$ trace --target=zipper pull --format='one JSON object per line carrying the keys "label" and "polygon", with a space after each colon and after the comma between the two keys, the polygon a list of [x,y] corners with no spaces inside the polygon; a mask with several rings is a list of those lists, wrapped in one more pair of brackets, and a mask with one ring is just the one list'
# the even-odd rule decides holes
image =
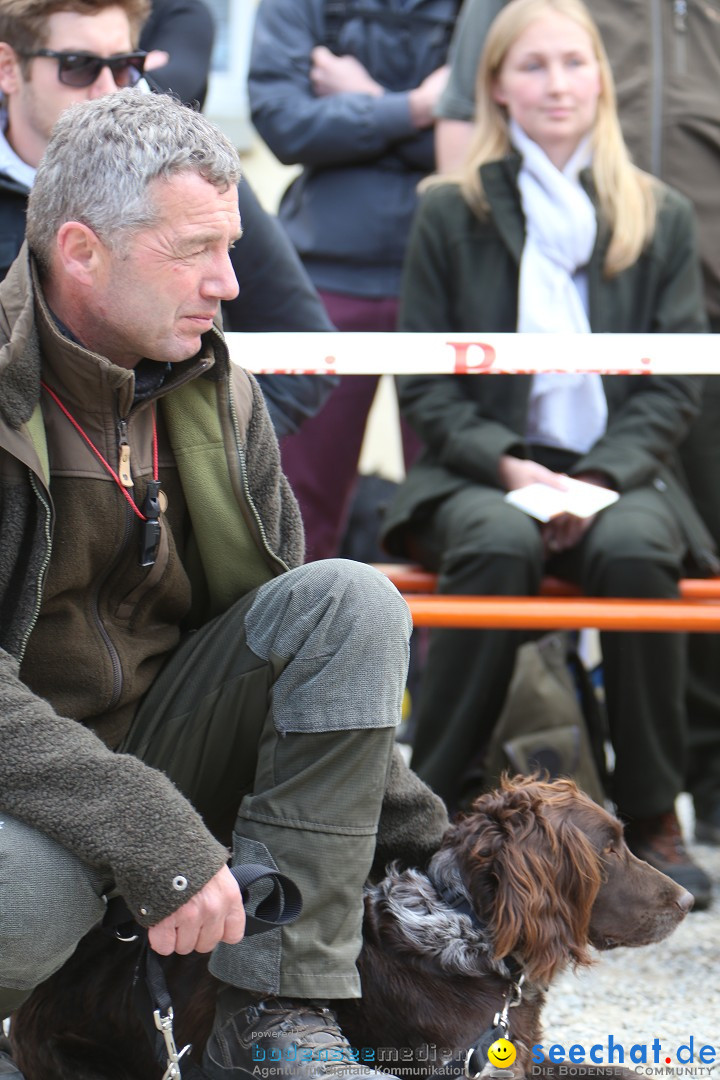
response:
{"label": "zipper pull", "polygon": [[118,476],[123,487],[132,489],[134,485],[131,473],[130,462],[131,455],[128,437],[128,425],[126,420],[120,419],[118,422],[118,440],[119,444],[118,461]]}
{"label": "zipper pull", "polygon": [[678,33],[687,33],[687,15],[688,13],[687,0],[673,0],[674,29]]}

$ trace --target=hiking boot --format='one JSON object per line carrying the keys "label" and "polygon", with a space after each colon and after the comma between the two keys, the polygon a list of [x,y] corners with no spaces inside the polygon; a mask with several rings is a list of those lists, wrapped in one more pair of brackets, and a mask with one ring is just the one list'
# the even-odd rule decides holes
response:
{"label": "hiking boot", "polygon": [[24,1080],[23,1076],[8,1054],[0,1049],[0,1080]]}
{"label": "hiking boot", "polygon": [[219,992],[214,1026],[205,1048],[202,1067],[209,1080],[237,1077],[292,1078],[296,1080],[367,1080],[371,1078],[394,1079],[387,1073],[380,1073],[357,1061],[358,1051],[351,1048],[339,1027],[334,1014],[324,1002],[270,997],[258,1000],[257,996],[230,986]]}
{"label": "hiking boot", "polygon": [[696,805],[695,812],[695,838],[697,842],[716,845],[720,845],[720,802],[714,806],[704,810]]}
{"label": "hiking boot", "polygon": [[694,896],[693,910],[703,910],[710,905],[712,890],[710,878],[691,858],[685,846],[678,818],[674,810],[649,818],[631,820],[626,829],[626,840],[629,848],[636,856],[668,876]]}

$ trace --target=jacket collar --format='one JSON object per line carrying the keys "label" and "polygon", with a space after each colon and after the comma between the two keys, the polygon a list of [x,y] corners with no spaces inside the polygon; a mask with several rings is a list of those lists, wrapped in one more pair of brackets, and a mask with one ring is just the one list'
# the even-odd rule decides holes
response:
{"label": "jacket collar", "polygon": [[35,324],[34,301],[29,251],[25,243],[0,288],[0,336],[5,339],[0,349],[0,413],[9,426],[16,429],[28,422],[39,399],[40,389],[40,349]]}
{"label": "jacket collar", "polygon": [[[28,422],[39,399],[42,357],[57,357],[53,364],[64,372],[60,381],[94,378],[101,372],[114,389],[128,395],[131,404],[134,385],[133,373],[117,366],[64,336],[58,328],[45,302],[39,281],[35,262],[25,243],[0,289],[0,336],[6,339],[0,350],[0,414],[11,427],[17,429]],[[173,367],[172,377],[167,380],[167,389],[206,373],[213,379],[226,378],[230,363],[227,347],[219,327],[213,327],[204,337],[200,355]],[[95,386],[89,397],[86,385],[79,395],[85,402],[94,400]]]}
{"label": "jacket collar", "polygon": [[[483,187],[492,215],[493,221],[506,247],[519,266],[525,241],[525,222],[518,187],[518,178],[522,162],[519,154],[514,149],[503,158],[483,164],[480,168]],[[590,307],[590,322],[594,332],[602,331],[603,327],[595,324],[593,317],[597,310],[596,299],[602,277],[605,258],[610,239],[609,225],[598,212],[598,227],[596,241],[588,267],[588,276]],[[598,210],[598,199],[591,168],[585,168],[580,174],[580,182]]]}

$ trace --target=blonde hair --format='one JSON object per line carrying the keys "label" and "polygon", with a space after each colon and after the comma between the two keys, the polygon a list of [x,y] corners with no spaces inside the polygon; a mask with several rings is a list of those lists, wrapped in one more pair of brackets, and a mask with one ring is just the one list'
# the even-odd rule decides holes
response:
{"label": "blonde hair", "polygon": [[467,202],[480,217],[485,216],[489,210],[479,170],[483,164],[506,156],[511,149],[506,109],[494,100],[493,90],[510,47],[531,23],[549,12],[560,14],[580,25],[589,35],[599,67],[600,89],[592,138],[593,155],[592,175],[602,214],[612,232],[604,268],[607,277],[613,276],[635,263],[654,233],[657,207],[656,194],[658,187],[650,176],[633,165],[622,135],[618,118],[613,77],[599,31],[585,5],[579,0],[512,0],[495,19],[489,30],[479,65],[476,84],[476,117],[474,134],[465,164],[455,177]]}

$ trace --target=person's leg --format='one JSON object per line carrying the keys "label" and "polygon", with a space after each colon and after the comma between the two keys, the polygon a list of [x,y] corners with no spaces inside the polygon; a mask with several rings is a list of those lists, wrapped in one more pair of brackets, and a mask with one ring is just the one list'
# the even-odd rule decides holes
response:
{"label": "person's leg", "polygon": [[[486,743],[502,707],[514,666],[515,652],[522,637],[518,631],[450,629],[432,629],[422,682],[412,761],[413,768],[451,807],[457,802],[462,776],[472,759]],[[444,502],[435,510],[431,521],[413,536],[418,552],[429,566],[438,570],[438,591],[445,594],[525,595],[539,591],[543,559],[541,538],[535,521],[504,502],[502,491],[470,484]]]}
{"label": "person's leg", "polygon": [[[684,848],[674,807],[676,797],[683,789],[687,743],[687,729],[685,707],[686,635],[674,633],[605,633],[601,636],[606,704],[615,760],[612,788],[619,814],[628,821],[628,841],[634,850],[694,893],[698,907],[709,902],[710,884],[705,873],[693,864]],[[676,598],[685,549],[681,528],[660,492],[648,487],[623,495],[619,502],[601,513],[583,542],[583,589],[590,595],[618,597]]]}
{"label": "person's leg", "polygon": [[[229,808],[240,805],[233,831],[233,860],[273,865],[297,882],[303,894],[303,913],[295,924],[215,951],[210,968],[223,984],[202,1067],[212,1078],[250,1075],[269,1047],[284,1056],[277,1069],[299,1078],[320,1076],[340,1059],[351,1076],[374,1076],[374,1071],[352,1064],[349,1048],[331,1013],[318,1000],[360,995],[356,959],[361,945],[362,889],[373,859],[377,829],[405,681],[410,619],[400,595],[381,574],[360,564],[331,559],[292,570],[259,589],[181,645],[148,694],[124,748],[166,772],[215,826],[227,820]],[[299,1045],[311,1060],[297,1059]]]}
{"label": "person's leg", "polygon": [[0,1019],[7,1017],[29,996],[33,989],[61,967],[73,952],[81,938],[103,917],[105,909],[104,894],[111,886],[109,875],[90,867],[50,838],[7,814],[0,812]]}
{"label": "person's leg", "polygon": [[[686,700],[688,715],[688,764],[686,786],[694,801],[697,839],[720,844],[720,634],[695,634],[688,637],[688,676]],[[681,457],[694,501],[716,544],[720,547],[720,375],[709,375],[705,380],[702,408],[681,448]]]}
{"label": "person's leg", "polygon": [[[312,560],[335,557],[338,553],[347,522],[368,415],[376,392],[378,375],[344,377],[318,414],[306,421],[298,432],[282,440],[281,449],[283,467],[299,503],[305,524],[307,559]],[[339,331],[348,332],[395,331],[398,303],[396,298],[377,298],[353,297],[321,291],[320,296],[332,321]],[[408,455],[414,453],[408,434]]]}
{"label": "person's leg", "polygon": [[178,649],[149,691],[123,748],[169,775],[219,833],[235,818],[233,844],[235,860],[268,862],[298,882],[304,895],[304,913],[295,925],[232,947],[220,946],[212,962],[213,969],[224,981],[256,991],[302,997],[357,996],[360,984],[354,962],[359,949],[363,886],[373,858],[377,824],[404,687],[410,619],[404,601],[383,576],[365,565],[337,560],[307,565],[276,578],[189,638]]}
{"label": "person's leg", "polygon": [[344,534],[356,480],[357,470],[367,419],[377,389],[378,375],[351,375],[343,377],[318,414],[305,422],[297,433],[286,436],[280,444],[283,468],[300,506],[305,530],[307,559],[312,561],[336,556]]}

